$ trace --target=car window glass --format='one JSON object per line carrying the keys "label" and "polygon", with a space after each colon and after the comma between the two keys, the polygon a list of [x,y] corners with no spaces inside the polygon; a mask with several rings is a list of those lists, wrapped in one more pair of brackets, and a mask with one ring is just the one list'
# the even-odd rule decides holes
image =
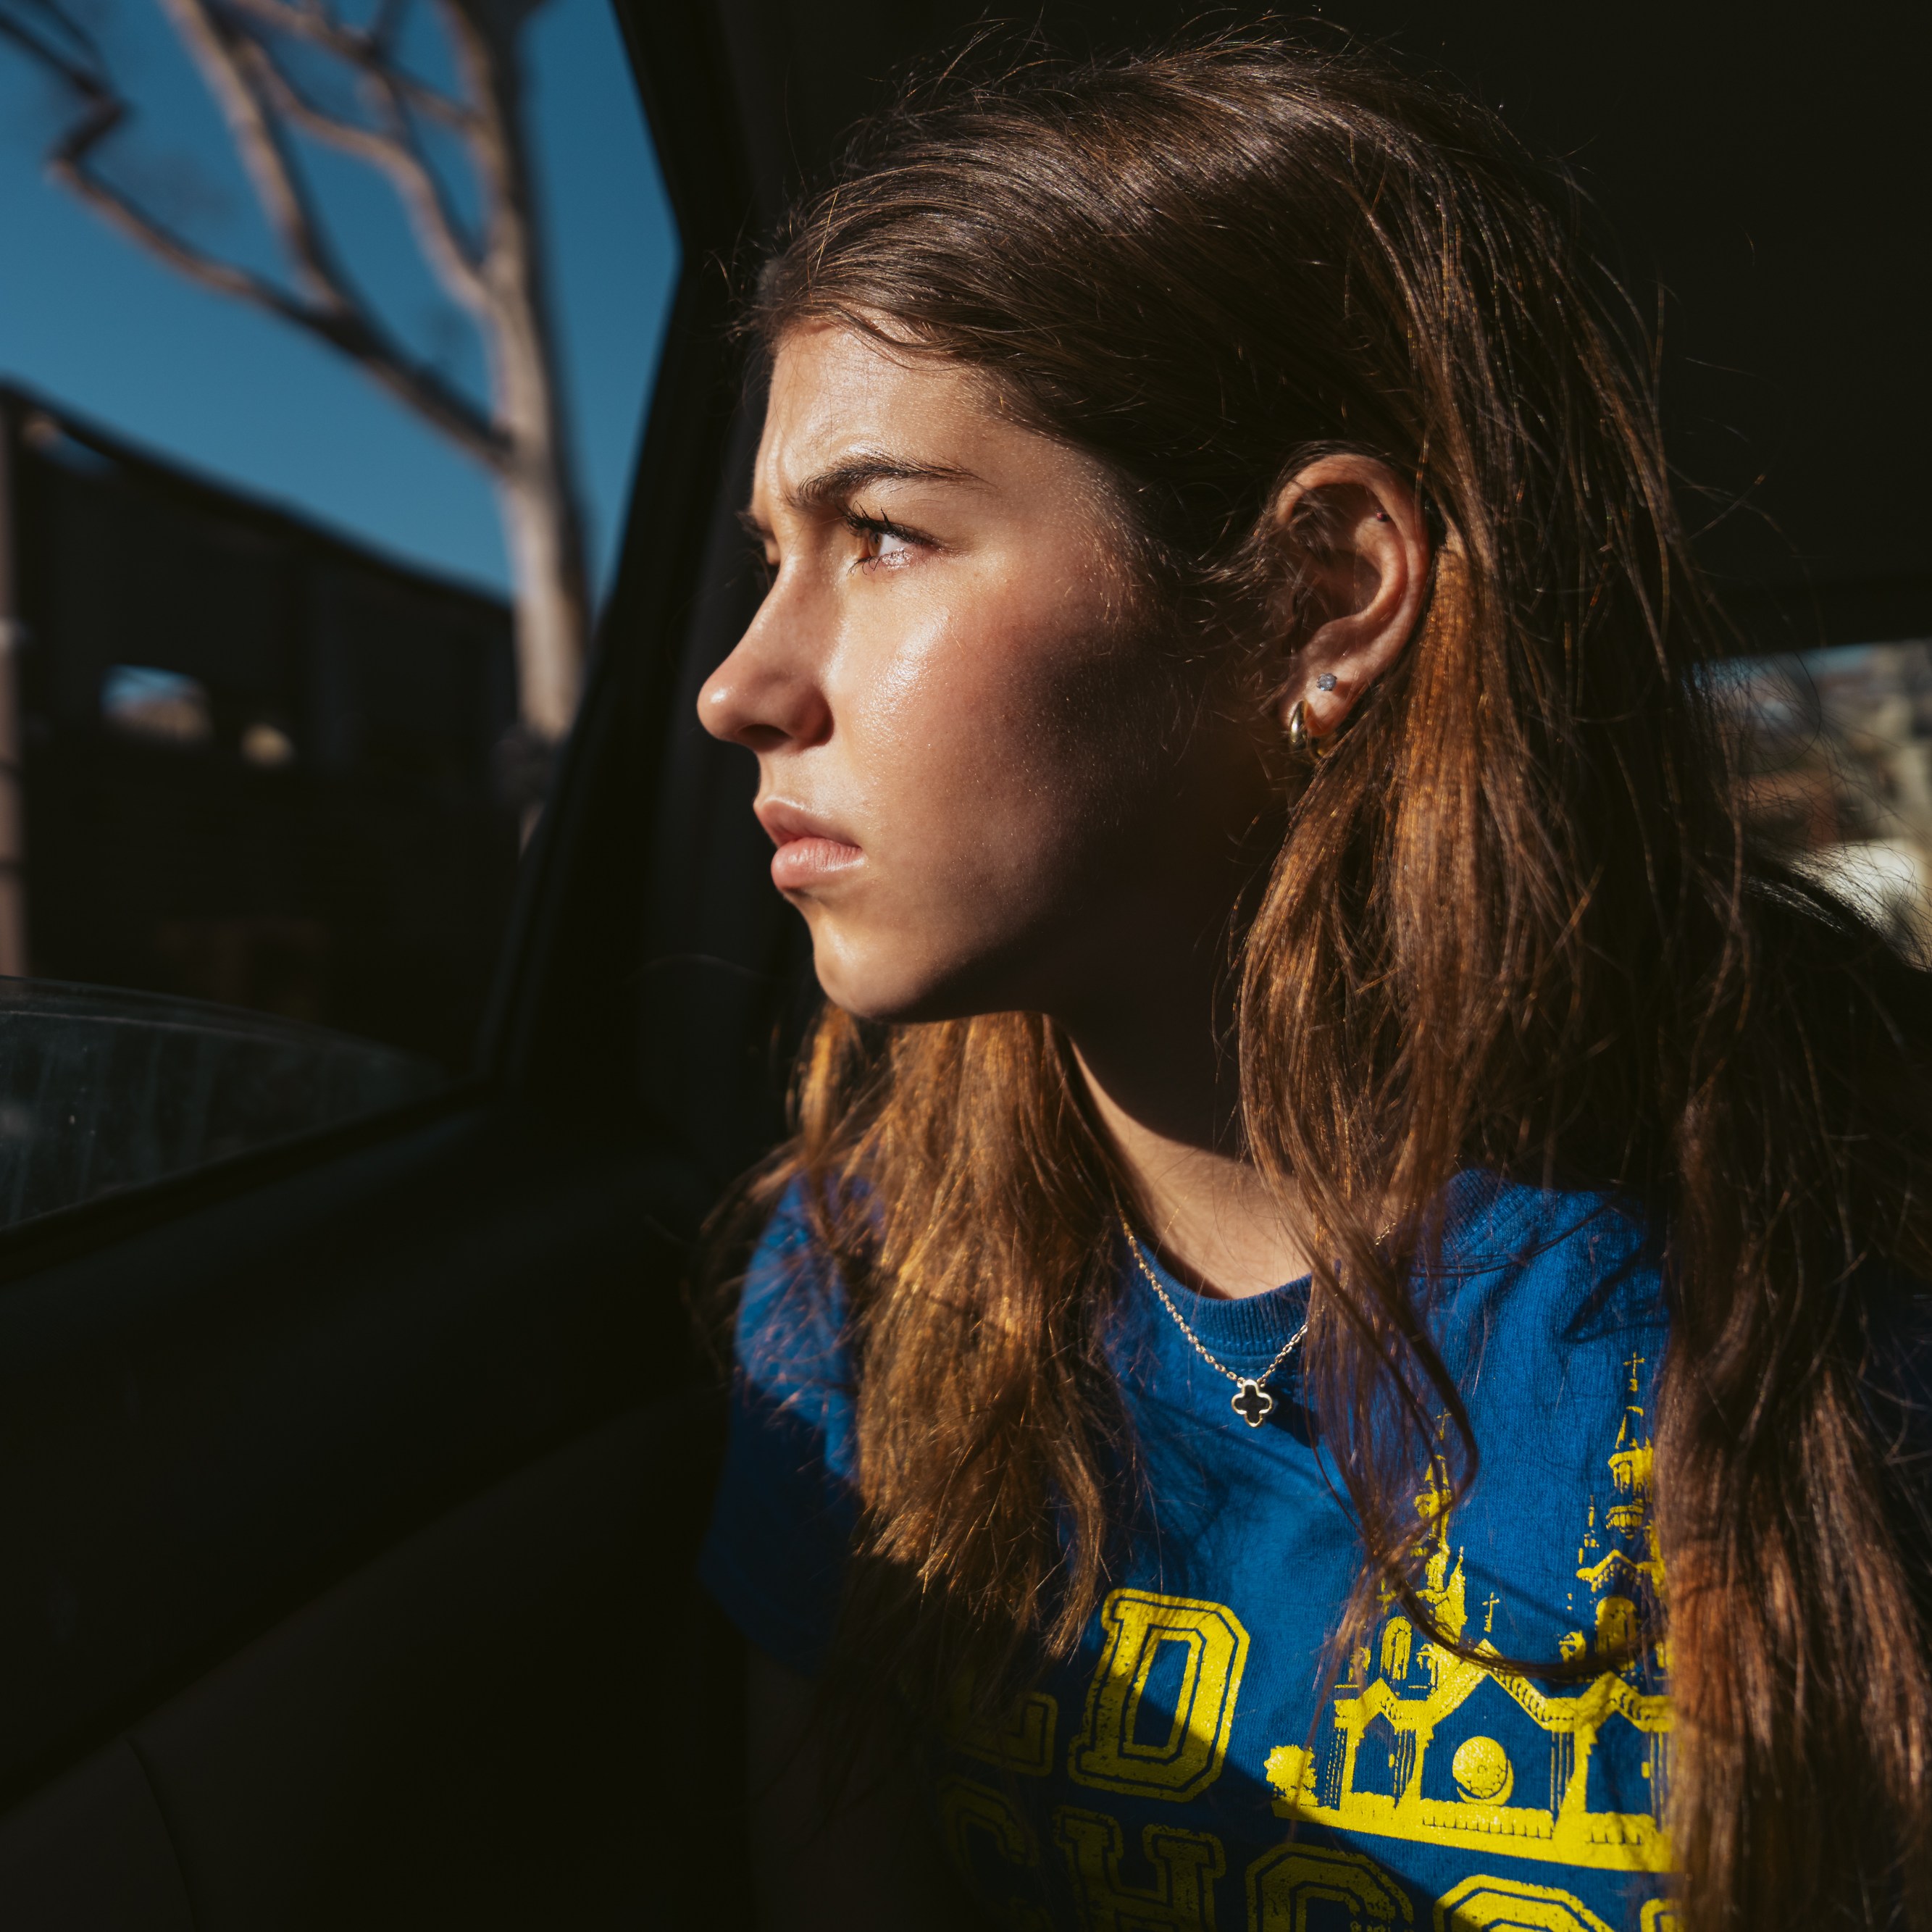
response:
{"label": "car window glass", "polygon": [[1822,648],[1798,655],[1738,661],[1726,668],[1723,686],[1744,728],[1743,781],[1748,818],[1760,835],[1794,860],[1804,872],[1887,932],[1910,952],[1932,962],[1932,641],[1910,640]]}
{"label": "car window glass", "polygon": [[484,8],[461,0],[331,0],[238,9],[200,0],[0,3],[0,1223],[433,1093],[470,1064],[524,850],[575,704],[596,609],[613,571],[628,478],[677,267],[673,225],[608,0]]}

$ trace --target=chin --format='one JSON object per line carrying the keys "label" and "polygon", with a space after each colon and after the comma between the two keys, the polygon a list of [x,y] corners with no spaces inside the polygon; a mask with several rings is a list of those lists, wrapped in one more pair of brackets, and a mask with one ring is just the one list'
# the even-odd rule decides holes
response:
{"label": "chin", "polygon": [[813,923],[814,973],[824,995],[832,1004],[860,1020],[890,1024],[908,1018],[919,1002],[916,980],[870,956],[870,949],[850,947],[828,938],[818,921]]}
{"label": "chin", "polygon": [[822,991],[830,1002],[859,1020],[886,1024],[914,1024],[963,1018],[1013,1008],[1015,1000],[999,997],[989,975],[976,962],[964,967],[908,960],[903,948],[858,949],[834,946],[814,932],[814,970]]}
{"label": "chin", "polygon": [[826,999],[858,1020],[885,1024],[910,1024],[962,1016],[957,1009],[922,988],[903,986],[860,975],[827,973],[821,968],[817,976]]}

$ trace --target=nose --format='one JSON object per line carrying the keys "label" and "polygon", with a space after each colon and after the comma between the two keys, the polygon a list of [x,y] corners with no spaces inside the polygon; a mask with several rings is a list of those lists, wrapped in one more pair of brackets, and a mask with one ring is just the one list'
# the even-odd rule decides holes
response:
{"label": "nose", "polygon": [[788,608],[793,603],[776,586],[730,655],[707,680],[699,695],[697,708],[702,727],[713,736],[760,752],[788,745],[798,748],[819,742],[830,734],[832,716],[818,677],[803,613]]}

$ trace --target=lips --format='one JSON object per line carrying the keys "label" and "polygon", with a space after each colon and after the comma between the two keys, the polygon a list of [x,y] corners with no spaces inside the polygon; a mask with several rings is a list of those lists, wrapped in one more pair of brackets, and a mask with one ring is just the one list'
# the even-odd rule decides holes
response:
{"label": "lips", "polygon": [[842,836],[838,828],[819,816],[781,800],[760,802],[755,814],[778,848],[770,864],[772,881],[781,892],[801,891],[828,884],[855,868],[865,856],[860,847]]}

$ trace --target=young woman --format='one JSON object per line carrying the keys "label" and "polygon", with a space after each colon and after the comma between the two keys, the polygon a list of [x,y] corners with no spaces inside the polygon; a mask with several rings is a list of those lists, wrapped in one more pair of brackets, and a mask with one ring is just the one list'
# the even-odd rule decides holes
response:
{"label": "young woman", "polygon": [[802,1064],[796,1135],[750,1192],[764,1230],[740,1305],[734,1432],[705,1574],[752,1643],[754,1814],[766,1914],[772,1926],[1166,1928],[1926,1925],[1932,1713],[1910,1340],[1926,1253],[1927,994],[1920,974],[1746,840],[1705,663],[1720,641],[1672,510],[1640,329],[1579,242],[1575,206],[1479,111],[1358,61],[1238,39],[940,88],[874,129],[839,181],[797,213],[752,307],[770,391],[748,519],[772,572],[762,608],[700,700],[707,728],[756,753],[775,883],[808,920],[826,1007]]}

